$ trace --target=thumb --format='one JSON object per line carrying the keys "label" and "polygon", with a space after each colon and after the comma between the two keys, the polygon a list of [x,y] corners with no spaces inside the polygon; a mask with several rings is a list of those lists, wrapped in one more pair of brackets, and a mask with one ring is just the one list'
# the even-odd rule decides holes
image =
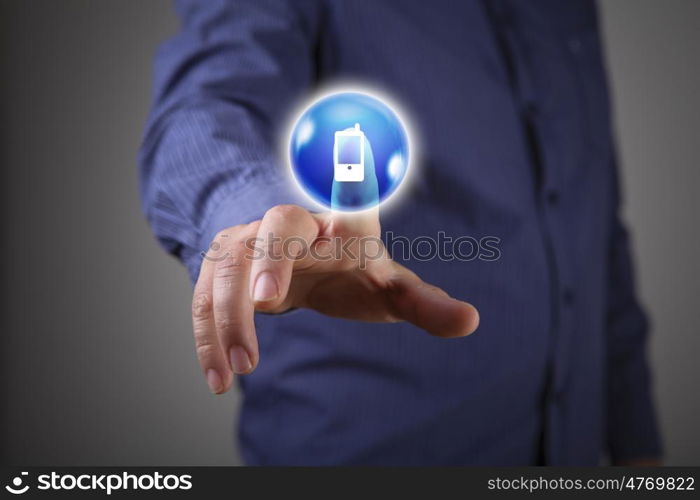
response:
{"label": "thumb", "polygon": [[452,298],[441,289],[424,282],[417,277],[403,276],[393,279],[388,290],[388,300],[394,315],[419,327],[436,336],[443,337],[459,337],[468,335],[475,331],[479,323],[479,314],[475,307],[468,303]]}
{"label": "thumb", "polygon": [[[363,181],[344,181],[335,176],[332,186],[331,197],[332,222],[336,231],[343,233],[380,236],[380,229],[378,209],[379,198],[378,187],[373,151],[369,141],[363,133],[364,151],[363,162],[364,172]],[[352,131],[356,129],[351,128],[345,130]]]}

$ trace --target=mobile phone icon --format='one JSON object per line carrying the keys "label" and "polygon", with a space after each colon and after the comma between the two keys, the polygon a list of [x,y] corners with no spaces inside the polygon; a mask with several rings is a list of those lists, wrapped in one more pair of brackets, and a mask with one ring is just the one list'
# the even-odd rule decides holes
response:
{"label": "mobile phone icon", "polygon": [[364,180],[364,146],[365,138],[364,133],[360,128],[359,123],[355,123],[354,129],[339,131],[335,131],[334,152],[334,180],[337,182],[360,182]]}

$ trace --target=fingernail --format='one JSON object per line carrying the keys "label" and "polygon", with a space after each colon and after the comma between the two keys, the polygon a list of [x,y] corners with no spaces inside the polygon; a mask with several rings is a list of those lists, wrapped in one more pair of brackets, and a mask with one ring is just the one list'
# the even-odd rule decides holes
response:
{"label": "fingernail", "polygon": [[233,346],[230,351],[230,360],[233,371],[237,374],[244,374],[249,372],[252,368],[252,364],[249,356],[246,350],[239,346]]}
{"label": "fingernail", "polygon": [[279,294],[277,283],[275,277],[270,272],[264,271],[258,275],[254,287],[253,300],[261,302],[268,301],[276,298]]}
{"label": "fingernail", "polygon": [[209,369],[206,374],[206,377],[209,388],[212,393],[216,394],[220,393],[223,389],[223,385],[221,377],[215,369]]}

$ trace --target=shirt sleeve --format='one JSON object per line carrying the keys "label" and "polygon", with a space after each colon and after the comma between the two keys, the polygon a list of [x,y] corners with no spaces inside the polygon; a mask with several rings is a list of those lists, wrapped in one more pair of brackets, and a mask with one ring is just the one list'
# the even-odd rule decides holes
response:
{"label": "shirt sleeve", "polygon": [[635,284],[628,233],[619,216],[619,191],[616,166],[613,167],[614,208],[609,264],[609,295],[607,312],[608,380],[608,441],[611,460],[615,463],[638,459],[655,459],[661,457],[662,447],[652,395],[652,383],[647,354],[647,343],[649,324],[647,317],[635,295]]}
{"label": "shirt sleeve", "polygon": [[160,48],[155,59],[153,107],[148,120],[139,159],[140,187],[143,210],[157,238],[165,249],[183,261],[193,282],[197,277],[202,257],[216,233],[224,228],[258,219],[269,207],[283,203],[306,204],[288,182],[280,161],[279,135],[284,129],[291,106],[314,81],[317,7],[311,0],[290,2],[282,0],[186,0],[175,3],[181,22],[180,32]]}

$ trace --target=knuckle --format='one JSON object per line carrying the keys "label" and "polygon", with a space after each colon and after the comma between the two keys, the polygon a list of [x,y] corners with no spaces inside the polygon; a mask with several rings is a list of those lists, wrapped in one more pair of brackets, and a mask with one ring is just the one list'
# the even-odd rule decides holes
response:
{"label": "knuckle", "polygon": [[233,228],[227,228],[217,232],[215,236],[213,241],[219,241],[219,242],[228,238],[231,236],[231,232]]}
{"label": "knuckle", "polygon": [[245,234],[249,235],[253,235],[257,234],[257,232],[260,226],[262,221],[261,220],[257,220],[251,222],[246,225],[245,226],[245,231],[244,229]]}
{"label": "knuckle", "polygon": [[236,325],[234,321],[228,316],[222,315],[214,320],[214,326],[216,327],[216,331],[221,332],[227,332],[232,330]]}
{"label": "knuckle", "polygon": [[208,329],[205,323],[195,323],[194,328],[194,335],[195,347],[197,354],[200,359],[209,358],[217,354],[219,347],[218,340],[215,334]]}
{"label": "knuckle", "polygon": [[242,262],[240,257],[237,252],[230,252],[226,257],[217,262],[216,267],[217,270],[235,269],[240,267]]}
{"label": "knuckle", "polygon": [[218,343],[213,342],[206,337],[202,336],[203,337],[196,337],[195,346],[196,354],[199,360],[210,360],[216,357],[218,353],[219,349]]}
{"label": "knuckle", "polygon": [[235,333],[240,327],[240,323],[231,317],[223,316],[215,320],[215,326],[218,333],[226,336]]}
{"label": "knuckle", "polygon": [[198,293],[194,295],[192,303],[192,315],[194,319],[200,320],[207,319],[211,314],[213,305],[211,296],[206,293]]}
{"label": "knuckle", "polygon": [[218,262],[216,264],[214,278],[217,283],[217,287],[223,286],[224,282],[229,284],[227,286],[233,285],[233,281],[240,276],[245,270],[241,253],[239,252],[232,252]]}
{"label": "knuckle", "polygon": [[266,212],[266,218],[277,220],[286,221],[292,219],[297,219],[304,216],[307,213],[304,209],[296,205],[288,204],[284,204],[273,207]]}
{"label": "knuckle", "polygon": [[247,228],[249,224],[241,224],[225,228],[217,232],[213,240],[222,243],[226,243],[228,246],[228,240],[234,238]]}
{"label": "knuckle", "polygon": [[215,321],[215,326],[217,331],[222,332],[223,332],[227,331],[231,329],[233,325],[233,323],[230,318],[226,317],[217,317]]}
{"label": "knuckle", "polygon": [[232,251],[235,256],[239,258],[245,254],[250,252],[251,248],[250,247],[251,243],[254,243],[254,240],[251,238],[240,238],[233,241],[231,245]]}

